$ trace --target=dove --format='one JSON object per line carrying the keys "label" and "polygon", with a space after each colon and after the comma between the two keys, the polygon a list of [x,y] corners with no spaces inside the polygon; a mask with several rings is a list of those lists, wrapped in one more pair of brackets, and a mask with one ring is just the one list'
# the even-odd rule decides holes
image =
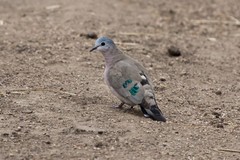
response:
{"label": "dove", "polygon": [[110,39],[106,37],[101,37],[96,40],[95,45],[90,51],[91,52],[95,50],[100,51],[105,59],[105,63],[104,80],[113,94],[121,101],[121,104],[117,107],[121,107],[125,104],[129,105],[132,109],[134,105],[139,105],[143,113],[144,117],[149,117],[154,120],[159,121],[166,122],[166,118],[164,117],[162,112],[159,108],[156,101],[152,83],[147,71],[141,64],[132,58],[126,55],[120,50],[119,50],[114,42]]}

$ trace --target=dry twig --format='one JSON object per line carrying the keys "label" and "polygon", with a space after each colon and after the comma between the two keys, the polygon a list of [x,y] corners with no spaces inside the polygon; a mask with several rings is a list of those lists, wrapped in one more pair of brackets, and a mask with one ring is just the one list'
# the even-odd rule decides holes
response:
{"label": "dry twig", "polygon": [[218,148],[220,149],[214,149],[217,151],[227,152],[236,153],[240,153],[240,150],[236,150],[230,149]]}
{"label": "dry twig", "polygon": [[235,25],[240,26],[240,21],[235,18],[235,20],[233,21],[228,21],[214,20],[190,20],[195,24],[220,24]]}
{"label": "dry twig", "polygon": [[9,90],[8,92],[15,94],[22,94],[27,92],[38,91],[52,92],[57,93],[64,94],[72,96],[76,96],[76,94],[74,93],[63,91],[51,89],[39,88],[35,88],[31,89],[21,89]]}
{"label": "dry twig", "polygon": [[150,33],[136,32],[119,32],[120,35],[133,36],[137,36],[141,35],[148,36],[154,36],[157,34],[155,33]]}
{"label": "dry twig", "polygon": [[121,45],[135,46],[139,44],[135,43],[133,43],[125,42],[127,43],[123,42],[125,43],[121,42],[115,42],[116,44]]}

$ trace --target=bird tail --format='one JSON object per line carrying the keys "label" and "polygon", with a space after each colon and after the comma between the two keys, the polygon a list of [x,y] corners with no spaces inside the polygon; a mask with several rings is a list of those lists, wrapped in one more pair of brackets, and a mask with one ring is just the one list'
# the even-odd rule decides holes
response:
{"label": "bird tail", "polygon": [[[162,112],[157,105],[156,101],[154,98],[149,100],[150,102],[150,103],[148,102],[144,99],[142,103],[140,105],[141,109],[145,116],[149,116],[150,117],[154,120],[159,121],[166,122],[166,118],[164,117]],[[155,103],[151,103],[151,101],[153,102]]]}

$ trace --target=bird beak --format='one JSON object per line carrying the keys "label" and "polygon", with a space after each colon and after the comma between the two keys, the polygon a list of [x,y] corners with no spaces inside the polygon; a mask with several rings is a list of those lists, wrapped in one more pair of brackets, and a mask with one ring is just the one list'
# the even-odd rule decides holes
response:
{"label": "bird beak", "polygon": [[94,47],[89,51],[91,52],[97,49],[100,45]]}

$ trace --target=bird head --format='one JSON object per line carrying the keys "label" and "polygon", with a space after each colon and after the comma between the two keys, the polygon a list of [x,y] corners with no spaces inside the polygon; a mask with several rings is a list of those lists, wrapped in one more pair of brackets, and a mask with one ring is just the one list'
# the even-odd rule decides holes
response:
{"label": "bird head", "polygon": [[97,50],[103,53],[106,53],[112,51],[116,47],[114,42],[110,39],[106,37],[101,37],[97,39],[95,43],[95,46],[89,51],[91,52],[95,50]]}

